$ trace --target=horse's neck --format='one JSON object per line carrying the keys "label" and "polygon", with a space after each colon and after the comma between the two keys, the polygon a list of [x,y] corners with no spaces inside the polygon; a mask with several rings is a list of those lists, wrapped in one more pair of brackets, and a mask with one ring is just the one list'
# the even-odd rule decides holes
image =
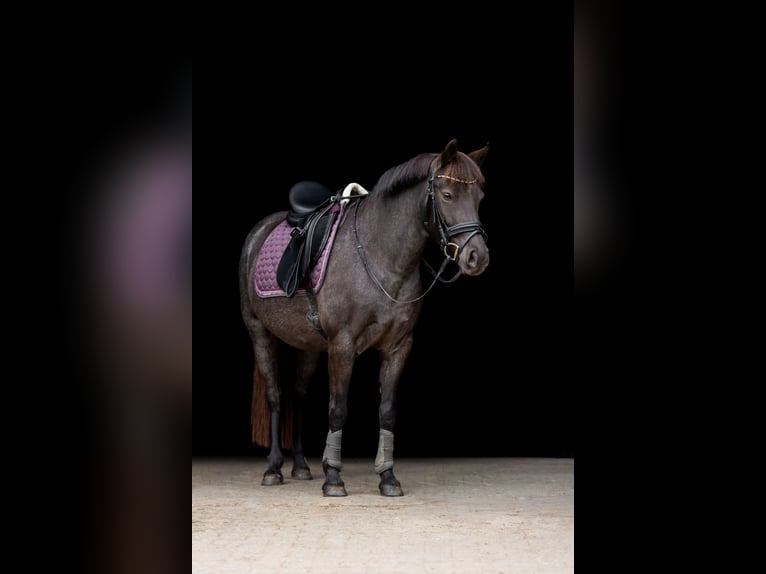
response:
{"label": "horse's neck", "polygon": [[392,196],[378,196],[375,192],[366,199],[359,216],[359,234],[363,245],[375,267],[388,274],[404,278],[419,272],[420,259],[427,243],[428,236],[423,225],[423,201],[425,192],[422,184],[400,192]]}

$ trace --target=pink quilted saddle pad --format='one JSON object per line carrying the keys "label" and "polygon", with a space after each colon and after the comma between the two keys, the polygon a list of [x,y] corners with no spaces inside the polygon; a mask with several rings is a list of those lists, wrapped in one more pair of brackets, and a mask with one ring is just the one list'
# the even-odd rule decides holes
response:
{"label": "pink quilted saddle pad", "polygon": [[[277,269],[282,256],[291,238],[290,234],[293,228],[284,220],[269,235],[259,253],[255,267],[254,278],[256,294],[262,298],[286,296],[285,292],[280,288],[277,282]],[[324,281],[327,265],[338,227],[342,219],[343,207],[338,207],[341,211],[333,225],[326,246],[317,263],[310,273],[306,283],[296,291],[296,295],[306,295],[306,286],[315,292],[319,291]]]}

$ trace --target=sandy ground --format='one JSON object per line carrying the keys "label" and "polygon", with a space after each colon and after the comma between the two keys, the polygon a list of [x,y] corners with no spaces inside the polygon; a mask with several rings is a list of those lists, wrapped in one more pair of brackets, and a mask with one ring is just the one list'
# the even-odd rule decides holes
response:
{"label": "sandy ground", "polygon": [[321,495],[322,473],[319,461],[309,461],[315,480],[297,481],[288,478],[292,460],[285,460],[285,485],[270,487],[259,486],[266,460],[193,460],[192,465],[192,560],[194,573],[308,572],[377,573],[553,573],[574,571],[574,463],[572,459],[494,459],[397,459],[395,470],[406,496],[388,499],[379,495],[372,460],[344,460],[343,476],[349,496],[344,498],[326,498]]}

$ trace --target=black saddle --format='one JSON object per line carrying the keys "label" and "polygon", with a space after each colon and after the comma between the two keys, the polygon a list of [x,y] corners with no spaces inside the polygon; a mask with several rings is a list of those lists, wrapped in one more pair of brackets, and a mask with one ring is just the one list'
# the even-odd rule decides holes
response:
{"label": "black saddle", "polygon": [[292,187],[289,193],[289,198],[290,210],[287,215],[287,220],[290,225],[294,227],[302,227],[307,217],[326,202],[332,195],[329,189],[319,183],[310,181],[304,181],[296,184]]}
{"label": "black saddle", "polygon": [[288,244],[277,269],[277,283],[288,297],[292,297],[299,286],[303,284],[320,257],[326,245],[335,220],[339,211],[331,211],[335,204],[332,200],[332,194],[327,188],[316,182],[305,181],[294,185],[289,192],[290,209],[285,220],[293,227],[292,238]]}

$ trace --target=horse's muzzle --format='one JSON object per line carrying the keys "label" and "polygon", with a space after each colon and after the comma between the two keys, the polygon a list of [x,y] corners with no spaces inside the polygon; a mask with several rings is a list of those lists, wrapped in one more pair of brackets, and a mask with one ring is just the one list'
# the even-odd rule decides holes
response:
{"label": "horse's muzzle", "polygon": [[489,263],[489,251],[484,240],[479,236],[475,236],[465,247],[460,254],[458,262],[461,271],[464,275],[473,276],[479,275],[485,271]]}

